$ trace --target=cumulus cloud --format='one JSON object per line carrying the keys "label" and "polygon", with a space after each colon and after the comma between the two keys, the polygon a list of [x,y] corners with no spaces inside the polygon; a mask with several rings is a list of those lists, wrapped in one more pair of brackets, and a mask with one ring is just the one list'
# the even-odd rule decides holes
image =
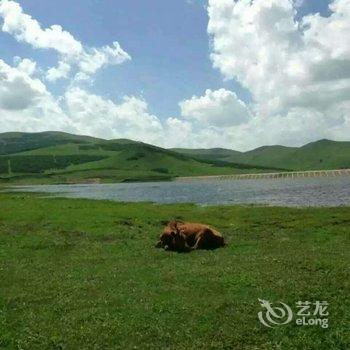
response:
{"label": "cumulus cloud", "polygon": [[302,6],[304,4],[304,0],[294,0],[295,5],[297,8]]}
{"label": "cumulus cloud", "polygon": [[[329,5],[332,13],[329,17],[323,17],[319,14],[311,14],[298,21],[296,15],[300,2],[291,0],[255,0],[251,1],[241,0],[209,0],[208,12],[209,16],[208,32],[211,38],[212,48],[211,57],[214,67],[220,70],[225,79],[235,79],[250,91],[252,95],[257,118],[264,122],[252,121],[257,129],[252,134],[275,133],[274,143],[294,139],[294,144],[310,141],[322,137],[342,137],[341,126],[347,126],[350,118],[350,110],[346,110],[350,97],[350,42],[347,37],[350,30],[350,0],[335,0]],[[339,105],[345,106],[340,110]]]}
{"label": "cumulus cloud", "polygon": [[319,14],[312,14],[298,20],[297,12],[303,1],[287,0],[209,0],[208,9],[209,19],[208,30],[211,40],[213,66],[221,71],[225,80],[235,79],[251,92],[252,102],[246,103],[238,98],[235,92],[226,89],[212,90],[208,89],[202,96],[195,96],[179,103],[182,118],[169,118],[162,127],[166,138],[165,143],[169,146],[200,147],[228,147],[240,150],[246,150],[266,144],[300,145],[322,138],[347,139],[350,131],[350,43],[347,38],[350,31],[350,0],[335,0],[330,4],[331,16],[323,17]]}
{"label": "cumulus cloud", "polygon": [[60,61],[57,67],[53,67],[49,69],[46,73],[46,79],[51,82],[54,82],[58,80],[58,79],[67,78],[68,78],[69,74],[71,70],[71,66],[67,63],[63,61]]}
{"label": "cumulus cloud", "polygon": [[87,134],[110,138],[128,138],[150,142],[159,142],[159,137],[162,133],[162,126],[158,118],[148,112],[148,105],[144,100],[136,97],[124,97],[122,102],[118,104],[112,101],[86,91],[80,88],[74,87],[67,91],[64,98],[73,125],[84,133]]}
{"label": "cumulus cloud", "polygon": [[21,7],[17,2],[9,0],[2,0],[0,6],[0,16],[3,17],[3,23],[2,30],[14,36],[18,41],[25,42],[31,45],[35,48],[54,49],[62,54],[73,55],[79,55],[83,49],[82,44],[78,41],[68,32],[63,30],[61,26],[57,25],[52,25],[50,28],[42,29],[39,23],[29,15],[24,13]]}
{"label": "cumulus cloud", "polygon": [[37,65],[35,61],[31,60],[26,58],[22,59],[20,57],[16,57],[15,56],[14,61],[17,65],[17,69],[22,72],[30,76],[32,76],[36,71]]}
{"label": "cumulus cloud", "polygon": [[109,138],[129,138],[141,141],[160,144],[164,139],[164,131],[160,120],[149,112],[147,103],[141,98],[133,96],[125,96],[119,104],[110,100],[91,93],[79,87],[69,87],[62,97],[56,98],[50,94],[45,85],[40,79],[31,77],[31,70],[23,69],[24,62],[28,65],[27,61],[21,60],[17,66],[11,66],[0,59],[0,132],[11,131],[34,131],[59,130]]}
{"label": "cumulus cloud", "polygon": [[54,49],[61,57],[58,67],[53,67],[48,70],[47,75],[48,80],[53,81],[63,78],[67,78],[72,66],[78,67],[76,68],[85,74],[93,74],[107,65],[117,65],[131,59],[128,53],[121,48],[118,42],[114,42],[111,46],[106,45],[100,48],[94,48],[86,47],[71,34],[63,29],[60,25],[53,25],[48,28],[42,28],[41,24],[23,11],[21,7],[17,2],[10,0],[1,0],[0,5],[0,15],[3,19],[2,31],[10,34],[17,40],[28,44],[37,49]]}
{"label": "cumulus cloud", "polygon": [[169,118],[163,121],[150,112],[146,101],[142,98],[133,96],[125,97],[118,102],[97,95],[78,86],[81,81],[92,81],[92,75],[105,66],[119,64],[131,58],[117,43],[99,48],[86,47],[59,26],[44,28],[34,19],[25,13],[15,1],[0,0],[0,16],[3,20],[2,30],[35,48],[55,50],[59,56],[58,64],[46,71],[45,80],[51,82],[74,75],[73,82],[61,97],[54,98],[40,79],[36,63],[28,59],[16,59],[13,68],[0,59],[0,127],[1,131],[20,130],[24,131],[61,130],[93,135],[108,138],[129,138],[169,147],[228,147],[240,150],[245,150],[267,144],[299,145],[322,138],[348,139],[350,132],[350,42],[347,37],[350,32],[350,0],[333,0],[330,4],[331,15],[325,18],[319,14],[311,14],[303,17],[297,16],[302,0],[208,0],[208,31],[211,42],[211,58],[214,67],[220,71],[224,79],[237,81],[251,92],[252,100],[244,102],[234,92],[227,89],[207,90],[202,94],[180,102],[180,116]]}
{"label": "cumulus cloud", "polygon": [[226,126],[238,125],[247,121],[250,115],[250,113],[245,103],[239,99],[235,93],[224,89],[220,89],[215,91],[209,89],[205,91],[205,95],[200,97],[194,96],[191,99],[180,102],[181,114],[184,117],[198,121],[209,125],[225,127]]}
{"label": "cumulus cloud", "polygon": [[[17,66],[12,67],[0,59],[0,131],[34,131],[57,130],[85,134],[107,138],[128,138],[167,147],[233,147],[239,149],[258,146],[262,143],[270,144],[280,139],[285,144],[293,144],[308,137],[326,136],[326,132],[332,131],[345,134],[344,128],[335,127],[327,120],[321,118],[322,113],[303,113],[300,119],[298,110],[285,117],[279,115],[264,119],[253,114],[248,121],[223,127],[217,120],[203,121],[209,116],[204,113],[202,98],[207,105],[206,97],[210,96],[209,101],[221,101],[221,96],[228,96],[229,105],[238,103],[234,94],[229,91],[206,91],[202,97],[194,98],[183,102],[195,102],[190,108],[186,106],[194,114],[198,112],[199,118],[186,117],[178,118],[173,117],[167,119],[163,122],[151,113],[145,100],[134,96],[124,97],[119,103],[91,93],[84,89],[77,87],[70,87],[59,99],[51,95],[42,81],[31,76]],[[342,115],[348,110],[350,104],[339,104],[337,114]],[[312,134],[309,129],[303,126],[311,120],[314,126]],[[227,110],[218,108],[218,112],[223,111]],[[280,123],[283,117],[285,122]]]}
{"label": "cumulus cloud", "polygon": [[193,142],[193,137],[195,134],[192,127],[192,123],[178,118],[170,117],[165,121],[164,132],[165,134],[163,140],[158,140],[158,143],[163,146],[170,147],[177,147],[186,145],[189,146],[189,144]]}
{"label": "cumulus cloud", "polygon": [[92,74],[101,68],[107,65],[117,65],[122,63],[125,61],[130,59],[130,56],[123,50],[118,42],[113,42],[112,46],[104,46],[98,49],[94,48],[88,50],[81,55],[79,65],[82,71],[88,74]]}
{"label": "cumulus cloud", "polygon": [[0,59],[0,108],[7,110],[23,110],[37,103],[37,101],[45,97],[48,93],[44,84],[40,80],[31,78],[30,76],[32,72],[33,68],[30,61],[21,61],[17,68],[13,68]]}
{"label": "cumulus cloud", "polygon": [[1,132],[12,131],[23,131],[32,132],[37,131],[58,130],[95,136],[105,138],[126,138],[169,147],[182,146],[199,147],[204,146],[213,147],[223,142],[228,142],[223,137],[219,129],[209,126],[197,130],[192,122],[178,118],[169,118],[163,122],[149,111],[148,104],[144,99],[133,96],[126,96],[118,103],[109,99],[99,96],[77,86],[72,86],[60,97],[56,98],[50,94],[45,85],[40,79],[34,78],[24,70],[19,68],[20,64],[12,67],[0,59],[0,128]]}
{"label": "cumulus cloud", "polygon": [[57,101],[48,91],[43,83],[38,79],[31,76],[33,72],[33,62],[25,59],[20,61],[17,67],[12,67],[0,59],[0,129],[2,132],[15,130],[22,131],[66,130],[71,132],[78,131],[70,128],[69,119],[62,110]]}
{"label": "cumulus cloud", "polygon": [[200,148],[205,148],[224,147],[231,143],[228,137],[230,137],[227,132],[222,132],[228,128],[223,129],[215,126],[207,125],[202,126],[200,123],[194,123],[186,119],[171,117],[166,120],[163,124],[163,129],[162,133],[157,140],[157,144],[164,147],[177,147]]}
{"label": "cumulus cloud", "polygon": [[108,65],[118,65],[131,58],[117,42],[98,48],[86,47],[60,26],[54,25],[48,28],[43,28],[40,23],[29,15],[24,13],[21,7],[17,2],[9,0],[0,0],[0,16],[3,20],[2,31],[8,33],[20,42],[26,43],[37,49],[48,49],[55,50],[59,56],[58,64],[46,71],[44,77],[46,81],[53,82],[63,78],[67,78],[74,74],[74,78],[66,91],[59,97],[55,97],[50,93],[42,80],[38,78],[36,62],[26,58],[22,59],[17,56],[14,60],[14,67],[9,65],[0,59],[0,131],[33,131],[56,130],[88,134],[108,138],[130,138],[147,142],[162,144],[166,137],[164,127],[158,118],[149,112],[147,103],[144,99],[133,96],[125,96],[121,102],[117,103],[89,92],[79,87],[79,83],[83,81],[92,81],[92,75],[102,68]]}

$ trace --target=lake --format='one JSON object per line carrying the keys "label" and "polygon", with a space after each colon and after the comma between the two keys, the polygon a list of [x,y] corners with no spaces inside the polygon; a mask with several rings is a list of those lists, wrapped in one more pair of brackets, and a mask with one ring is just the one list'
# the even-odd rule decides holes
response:
{"label": "lake", "polygon": [[132,202],[139,202],[143,201],[159,203],[196,203],[202,205],[237,204],[258,204],[280,206],[333,206],[350,205],[350,177],[320,177],[314,178],[238,180],[194,180],[186,182],[157,182],[135,183],[99,184],[77,185],[52,185],[30,186],[18,186],[13,190],[21,191],[50,193],[54,196]]}

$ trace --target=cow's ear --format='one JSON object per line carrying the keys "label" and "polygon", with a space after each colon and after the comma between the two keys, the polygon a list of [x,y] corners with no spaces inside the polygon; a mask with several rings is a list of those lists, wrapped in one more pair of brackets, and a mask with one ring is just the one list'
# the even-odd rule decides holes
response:
{"label": "cow's ear", "polygon": [[177,230],[177,221],[173,220],[174,221],[170,221],[169,224],[170,228],[173,230]]}

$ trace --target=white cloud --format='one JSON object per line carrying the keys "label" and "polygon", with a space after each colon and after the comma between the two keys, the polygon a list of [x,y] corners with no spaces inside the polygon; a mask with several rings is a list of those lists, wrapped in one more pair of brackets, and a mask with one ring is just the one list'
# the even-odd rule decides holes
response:
{"label": "white cloud", "polygon": [[[211,38],[212,50],[211,56],[214,67],[220,70],[225,79],[235,79],[250,91],[254,102],[255,118],[244,126],[254,137],[259,137],[260,144],[267,143],[303,143],[322,137],[342,137],[344,128],[349,126],[350,112],[349,106],[350,98],[350,43],[349,39],[350,27],[350,0],[335,0],[330,4],[331,16],[323,17],[319,14],[312,14],[303,18],[298,22],[296,18],[298,2],[291,0],[209,0],[208,12],[209,16],[208,32]],[[237,127],[235,133],[242,133],[246,139],[246,147],[254,146],[249,136]],[[275,137],[265,137],[272,134]]]}
{"label": "white cloud", "polygon": [[305,0],[293,0],[295,5],[295,7],[298,7],[296,8],[303,6]]}
{"label": "white cloud", "polygon": [[99,48],[86,47],[59,26],[44,28],[34,19],[24,13],[16,1],[0,0],[0,16],[4,19],[2,30],[11,34],[19,41],[28,43],[35,48],[55,50],[59,55],[58,65],[47,70],[45,78],[48,82],[73,76],[73,82],[59,99],[52,96],[42,81],[37,78],[39,71],[35,62],[28,59],[16,59],[13,68],[0,59],[0,131],[28,131],[60,130],[111,138],[129,138],[170,147],[228,147],[240,150],[245,150],[267,144],[299,145],[321,138],[348,139],[350,132],[350,42],[347,37],[350,32],[350,0],[334,0],[330,6],[332,13],[328,18],[315,13],[298,20],[299,0],[209,0],[208,9],[209,18],[208,31],[211,38],[211,45],[213,66],[219,69],[225,79],[235,79],[251,92],[252,102],[244,102],[238,98],[235,92],[225,89],[207,90],[200,96],[195,96],[179,103],[182,116],[169,118],[163,122],[151,113],[145,100],[134,96],[126,97],[118,103],[78,87],[80,82],[91,82],[93,73],[108,65],[117,65],[131,58],[117,43]]}
{"label": "white cloud", "polygon": [[[69,88],[63,96],[57,99],[50,94],[42,81],[29,75],[18,68],[7,65],[4,61],[0,60],[0,131],[34,131],[59,130],[109,138],[128,138],[168,147],[233,147],[239,149],[245,149],[248,145],[253,147],[276,142],[292,145],[296,142],[301,142],[307,137],[325,136],[325,132],[331,130],[335,134],[347,136],[345,130],[336,124],[332,125],[329,120],[324,119],[321,112],[304,114],[300,118],[300,111],[295,110],[286,116],[277,115],[270,118],[250,117],[249,122],[223,127],[210,122],[203,123],[203,119],[179,118],[169,118],[164,122],[149,112],[147,103],[143,99],[132,96],[126,97],[119,103],[91,93],[81,88],[75,87]],[[344,115],[350,106],[347,104],[339,104],[337,115]],[[303,126],[311,120],[314,126],[310,136],[310,129]],[[224,90],[218,96],[222,95],[235,96]],[[205,95],[212,95],[213,91],[207,91]]]}
{"label": "white cloud", "polygon": [[2,31],[11,34],[16,40],[30,44],[33,48],[40,49],[53,49],[60,55],[61,59],[58,66],[50,68],[47,73],[47,79],[51,81],[55,81],[63,78],[67,78],[72,66],[76,67],[80,71],[86,75],[95,73],[100,69],[108,65],[117,65],[131,59],[128,53],[121,48],[118,42],[114,42],[111,46],[106,45],[100,48],[94,48],[86,47],[71,34],[63,29],[60,25],[53,25],[48,28],[42,28],[40,23],[29,15],[24,13],[21,7],[17,2],[10,0],[1,0],[0,5],[0,15],[3,19]]}
{"label": "white cloud", "polygon": [[22,59],[19,57],[15,57],[14,62],[17,63],[17,69],[22,72],[30,76],[32,76],[36,71],[36,66],[37,66],[36,62],[26,58]]}
{"label": "white cloud", "polygon": [[65,129],[72,132],[77,132],[77,130],[70,128],[69,119],[62,110],[56,100],[48,91],[43,83],[38,79],[31,77],[33,71],[32,66],[32,61],[22,60],[16,68],[10,66],[0,59],[0,129],[2,132],[9,131],[30,131],[61,130]]}
{"label": "white cloud", "polygon": [[158,144],[165,147],[171,147],[204,148],[218,147],[227,145],[226,133],[222,133],[222,129],[207,125],[202,125],[178,118],[168,118],[165,123],[164,128],[164,138],[159,140]]}
{"label": "white cloud", "polygon": [[242,123],[247,122],[250,115],[250,113],[245,103],[239,99],[235,93],[224,89],[220,89],[215,91],[209,89],[205,91],[205,95],[200,97],[194,96],[191,99],[180,102],[181,114],[184,117],[195,120],[199,122],[215,126],[219,126],[223,127],[227,126],[238,125]]}
{"label": "white cloud", "polygon": [[165,121],[164,130],[164,138],[159,140],[158,139],[158,144],[162,146],[171,147],[180,147],[184,145],[188,145],[193,142],[193,138],[194,132],[193,133],[192,123],[178,118],[171,117]]}
{"label": "white cloud", "polygon": [[57,130],[86,134],[108,138],[128,138],[153,143],[161,143],[164,137],[162,124],[159,119],[148,111],[148,105],[144,100],[133,96],[124,98],[119,104],[76,87],[69,88],[61,98],[54,98],[48,91],[42,81],[32,77],[17,67],[11,67],[0,59],[0,132],[11,131],[34,131]]}
{"label": "white cloud", "polygon": [[30,75],[32,68],[29,68],[29,72],[25,71],[28,69],[26,61],[21,61],[18,67],[14,68],[8,65],[2,60],[0,58],[0,108],[7,110],[22,110],[27,108],[34,104],[39,100],[45,97],[48,93],[45,87],[40,80],[31,78]]}
{"label": "white cloud", "polygon": [[31,16],[24,13],[21,7],[17,2],[8,0],[1,0],[0,7],[0,16],[2,16],[4,21],[3,23],[2,30],[14,36],[18,41],[25,42],[31,45],[35,48],[54,49],[62,54],[69,55],[79,55],[83,50],[82,44],[78,41],[68,32],[63,30],[61,26],[57,25],[53,25],[50,28],[42,29],[40,24],[34,19]]}
{"label": "white cloud", "polygon": [[60,61],[57,67],[53,67],[49,69],[46,73],[46,78],[48,81],[53,82],[57,81],[58,79],[67,78],[71,70],[71,66],[65,62],[64,61]]}
{"label": "white cloud", "polygon": [[64,98],[73,125],[83,133],[108,138],[128,138],[150,142],[159,142],[159,137],[162,133],[162,126],[158,118],[148,112],[148,105],[144,100],[134,97],[124,97],[121,103],[117,104],[112,101],[90,93],[80,88],[75,87],[68,90],[65,95]]}
{"label": "white cloud", "polygon": [[108,65],[117,65],[122,63],[125,61],[130,59],[130,56],[123,50],[118,42],[113,42],[112,46],[104,46],[98,49],[96,48],[89,49],[88,51],[81,55],[79,65],[81,70],[87,74],[92,74],[101,68]]}

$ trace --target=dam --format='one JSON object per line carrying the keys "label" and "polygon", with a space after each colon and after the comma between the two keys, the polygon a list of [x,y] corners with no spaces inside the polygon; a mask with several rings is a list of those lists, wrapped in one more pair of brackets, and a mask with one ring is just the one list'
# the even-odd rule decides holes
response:
{"label": "dam", "polygon": [[271,173],[249,173],[241,174],[219,175],[202,176],[182,177],[177,177],[174,181],[184,181],[207,180],[238,180],[261,179],[269,179],[292,178],[298,178],[321,177],[331,177],[350,176],[350,169],[338,169],[336,170],[321,170],[299,171],[273,172]]}

